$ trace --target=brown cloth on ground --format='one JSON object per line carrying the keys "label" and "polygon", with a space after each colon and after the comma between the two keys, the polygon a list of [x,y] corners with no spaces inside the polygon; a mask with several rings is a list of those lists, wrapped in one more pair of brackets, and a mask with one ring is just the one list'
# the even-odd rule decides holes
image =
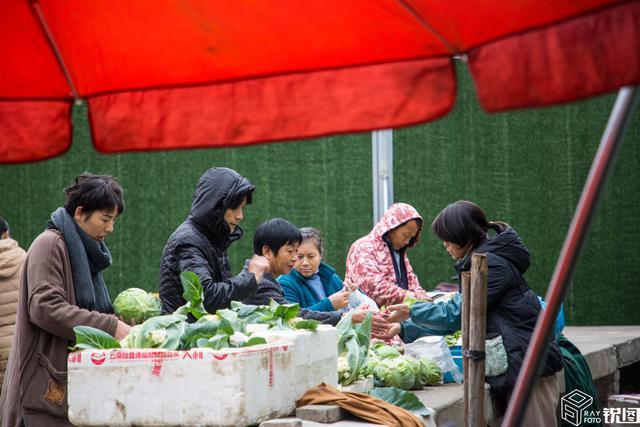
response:
{"label": "brown cloth on ground", "polygon": [[387,426],[402,427],[424,427],[423,423],[412,413],[404,409],[366,394],[351,392],[342,392],[324,383],[319,385],[308,390],[296,403],[297,407],[308,405],[337,405],[346,411],[364,420]]}

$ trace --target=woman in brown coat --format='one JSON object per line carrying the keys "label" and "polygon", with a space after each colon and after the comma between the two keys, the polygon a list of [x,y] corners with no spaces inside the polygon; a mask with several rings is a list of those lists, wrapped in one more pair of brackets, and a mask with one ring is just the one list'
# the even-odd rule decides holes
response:
{"label": "woman in brown coat", "polygon": [[2,218],[0,218],[0,385],[2,382],[8,359],[14,329],[18,300],[19,282],[21,269],[26,253],[10,236],[8,223]]}
{"label": "woman in brown coat", "polygon": [[91,326],[105,331],[120,339],[126,336],[130,328],[115,317],[101,272],[111,264],[111,256],[103,240],[113,231],[114,221],[124,208],[121,186],[111,177],[86,173],[76,177],[74,185],[65,189],[66,197],[65,206],[54,211],[45,231],[35,239],[28,252],[21,277],[16,327],[0,401],[0,427],[33,426],[69,426],[67,398],[67,363],[68,349],[74,342],[74,327],[80,325]]}

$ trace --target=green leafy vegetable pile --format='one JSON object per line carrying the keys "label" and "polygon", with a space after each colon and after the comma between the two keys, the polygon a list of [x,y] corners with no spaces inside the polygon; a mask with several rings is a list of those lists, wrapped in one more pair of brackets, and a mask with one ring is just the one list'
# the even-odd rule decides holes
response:
{"label": "green leafy vegetable pile", "polygon": [[362,372],[363,376],[368,376],[373,375],[376,387],[394,387],[406,390],[415,389],[420,389],[427,385],[433,385],[442,383],[442,372],[436,363],[425,357],[418,359],[408,356],[404,356],[395,348],[385,344],[380,343],[372,345],[369,351]]}
{"label": "green leafy vegetable pile", "polygon": [[[317,330],[318,322],[314,320],[305,320],[297,317],[300,310],[299,304],[279,305],[272,300],[268,306],[247,305],[237,302],[232,302],[231,309],[218,310],[215,315],[207,313],[203,305],[203,288],[197,275],[191,272],[182,272],[181,279],[184,291],[183,296],[187,302],[170,315],[158,315],[132,327],[128,336],[119,342],[105,331],[86,326],[75,326],[76,343],[72,350],[127,348],[160,348],[170,350],[188,350],[194,348],[206,348],[219,349],[229,347],[242,347],[265,344],[265,338],[256,336],[252,337],[251,332],[247,331],[247,325],[257,323],[267,325],[268,329],[277,329],[281,330],[302,329]],[[186,322],[188,314],[197,320],[193,323]]]}

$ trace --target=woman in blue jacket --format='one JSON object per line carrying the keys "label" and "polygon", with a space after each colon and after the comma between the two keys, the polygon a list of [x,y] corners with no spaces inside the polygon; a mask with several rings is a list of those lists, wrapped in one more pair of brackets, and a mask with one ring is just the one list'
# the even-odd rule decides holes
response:
{"label": "woman in blue jacket", "polygon": [[320,233],[317,229],[308,227],[300,229],[303,239],[298,249],[296,265],[289,274],[280,276],[278,280],[284,291],[286,300],[292,303],[298,303],[303,308],[320,311],[333,311],[337,310],[344,311],[358,307],[364,299],[368,307],[359,307],[377,311],[375,303],[358,290],[356,295],[345,288],[343,282],[337,274],[335,269],[322,261],[324,253],[324,243]]}

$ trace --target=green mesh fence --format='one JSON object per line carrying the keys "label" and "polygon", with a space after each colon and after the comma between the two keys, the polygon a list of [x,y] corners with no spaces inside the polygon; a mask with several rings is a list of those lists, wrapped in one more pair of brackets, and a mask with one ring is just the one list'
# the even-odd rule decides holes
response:
{"label": "green mesh fence", "polygon": [[[244,223],[245,236],[230,248],[232,268],[237,272],[251,252],[253,232],[259,223],[274,216],[282,216],[301,226],[316,226],[325,233],[328,261],[343,275],[346,254],[352,242],[370,231],[372,214],[371,155],[370,132],[289,143],[261,145],[241,148],[101,155],[91,145],[84,106],[74,110],[74,144],[64,156],[30,165],[0,165],[0,180],[3,193],[0,214],[10,222],[14,236],[25,249],[42,230],[51,212],[65,201],[61,190],[72,182],[73,177],[85,170],[117,176],[125,190],[127,210],[118,220],[114,234],[108,240],[115,264],[104,273],[113,298],[121,290],[133,286],[157,290],[159,261],[166,239],[187,215],[195,183],[206,168],[217,166],[229,166],[247,177],[257,186],[253,204],[246,209]],[[532,288],[541,295],[545,292],[569,224],[614,99],[613,95],[553,108],[488,115],[480,109],[465,69],[460,69],[457,106],[449,116],[428,124],[394,131],[394,171],[395,199],[413,204],[424,216],[426,229],[418,246],[410,252],[411,261],[424,287],[429,289],[454,275],[453,263],[429,228],[431,220],[447,203],[467,198],[483,206],[490,218],[507,221],[519,231],[532,253],[532,267],[526,276]],[[640,113],[629,130],[621,155],[597,214],[589,240],[576,271],[574,283],[566,302],[567,321],[572,324],[621,324],[640,323],[640,314],[635,306],[640,294],[632,261],[640,242],[640,146]]]}

